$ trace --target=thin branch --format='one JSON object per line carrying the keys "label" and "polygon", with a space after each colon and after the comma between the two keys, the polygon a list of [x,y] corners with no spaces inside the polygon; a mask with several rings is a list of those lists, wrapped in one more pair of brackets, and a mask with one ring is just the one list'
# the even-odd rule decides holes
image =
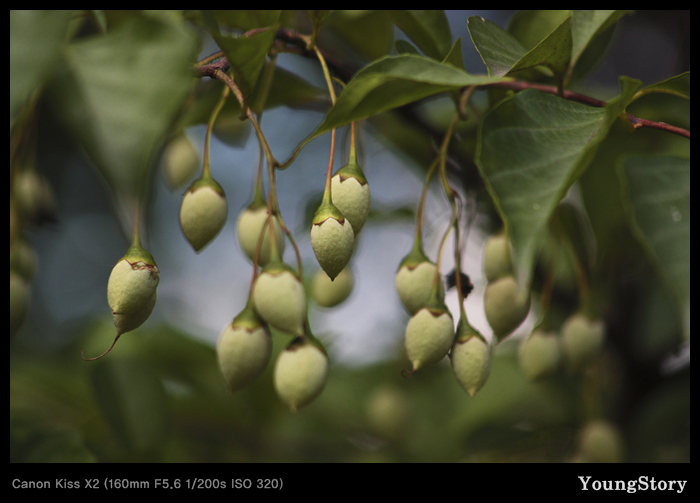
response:
{"label": "thin branch", "polygon": [[[635,129],[645,127],[657,129],[686,137],[690,140],[690,131],[679,127],[656,121],[639,118],[625,111],[625,113]],[[544,92],[557,95],[561,95],[556,86],[546,85],[521,81],[512,81],[510,82],[502,82],[487,84],[481,87],[497,87],[515,90],[534,89]],[[603,107],[608,106],[606,102],[584,95],[570,91],[564,89],[562,98],[595,107]]]}

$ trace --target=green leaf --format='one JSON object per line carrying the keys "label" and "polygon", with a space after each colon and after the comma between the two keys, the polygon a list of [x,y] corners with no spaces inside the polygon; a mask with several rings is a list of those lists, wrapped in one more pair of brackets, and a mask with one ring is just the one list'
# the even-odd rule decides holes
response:
{"label": "green leaf", "polygon": [[133,451],[140,454],[156,455],[162,448],[171,424],[171,413],[166,392],[160,380],[143,360],[129,358],[111,358],[102,361],[95,365],[92,375],[92,381],[99,406],[120,441]]}
{"label": "green leaf", "polygon": [[508,74],[541,65],[548,67],[556,74],[563,75],[566,69],[571,56],[572,41],[571,28],[571,17],[569,17],[544,39],[514,64],[508,72]]}
{"label": "green leaf", "polygon": [[666,93],[690,100],[690,71],[689,71],[643,88],[635,95],[635,100],[649,93]]}
{"label": "green leaf", "polygon": [[604,139],[611,124],[624,109],[639,85],[637,81],[621,79],[622,93],[605,108],[595,108],[565,100],[557,96],[533,90],[522,91],[512,98],[504,100],[485,116],[479,131],[476,161],[487,188],[506,226],[513,248],[513,259],[519,283],[529,286],[535,256],[537,252],[541,236],[558,204],[588,165],[598,144]]}
{"label": "green leaf", "polygon": [[66,48],[64,73],[52,87],[54,101],[92,160],[115,191],[127,196],[136,196],[143,181],[153,153],[166,136],[194,83],[191,71],[196,47],[194,37],[184,25],[163,23],[146,17],[135,17],[124,22],[109,33],[80,41]]}
{"label": "green leaf", "polygon": [[421,55],[417,48],[407,41],[400,39],[394,40],[394,47],[398,55],[410,54]]}
{"label": "green leaf", "polygon": [[335,105],[330,111],[323,122],[305,143],[333,129],[392,109],[443,92],[471,85],[485,84],[505,80],[498,77],[490,77],[482,75],[471,75],[450,64],[438,62],[427,57],[409,54],[382,58],[366,66],[355,75],[339,95]]}
{"label": "green leaf", "polygon": [[494,23],[478,16],[470,16],[467,21],[467,25],[472,41],[487,67],[489,76],[504,76],[523,55],[527,54],[527,49],[514,37]]}
{"label": "green leaf", "polygon": [[60,60],[60,52],[65,42],[69,21],[72,11],[40,11],[30,10],[24,11],[10,10],[10,128],[12,128],[21,108],[30,97],[34,91],[40,87]]}
{"label": "green leaf", "polygon": [[372,10],[333,10],[325,21],[324,30],[331,32],[348,44],[356,53],[364,59],[371,61],[390,54],[394,40],[394,25],[384,11]]}
{"label": "green leaf", "polygon": [[462,70],[465,70],[461,42],[461,37],[458,37],[455,41],[449,53],[448,53],[442,63],[448,63]]}
{"label": "green leaf", "polygon": [[273,44],[277,28],[276,26],[249,36],[231,37],[214,32],[213,36],[216,42],[225,53],[234,76],[235,81],[245,97],[249,96],[253,91],[266,60],[268,52]]}
{"label": "green leaf", "polygon": [[688,311],[690,303],[690,160],[667,156],[628,157],[618,169],[624,192],[623,197],[628,203],[628,215],[633,232],[660,271],[681,308],[679,312]]}
{"label": "green leaf", "polygon": [[514,37],[528,50],[532,49],[558,27],[565,19],[571,15],[571,10],[521,10],[514,15],[509,22],[507,30]]}
{"label": "green leaf", "polygon": [[279,21],[281,10],[212,10],[215,21],[221,25],[231,28],[236,28],[244,31],[276,25]]}
{"label": "green leaf", "polygon": [[572,39],[571,66],[574,66],[584,51],[594,39],[613,24],[628,11],[624,10],[573,10],[571,26]]}
{"label": "green leaf", "polygon": [[451,31],[444,11],[440,10],[391,10],[386,12],[400,30],[429,57],[442,61],[449,52],[452,46]]}

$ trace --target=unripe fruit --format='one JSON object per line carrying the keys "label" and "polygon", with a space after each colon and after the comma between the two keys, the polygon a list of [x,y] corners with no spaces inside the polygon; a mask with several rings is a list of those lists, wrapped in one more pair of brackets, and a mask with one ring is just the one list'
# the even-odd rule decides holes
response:
{"label": "unripe fruit", "polygon": [[159,272],[157,266],[140,259],[125,256],[113,268],[108,281],[108,303],[113,313],[127,316],[141,311],[144,307],[148,306],[151,300],[157,296],[157,288],[159,281]]}
{"label": "unripe fruit", "polygon": [[55,220],[56,205],[53,191],[46,178],[36,172],[32,169],[28,169],[18,173],[15,177],[13,190],[15,199],[17,203],[17,208],[22,216],[30,221],[40,223],[46,219]]}
{"label": "unripe fruit", "polygon": [[359,165],[355,163],[349,163],[338,171],[332,178],[331,182],[332,194],[332,202],[351,223],[355,237],[360,232],[364,225],[369,214],[371,199],[369,186]]}
{"label": "unripe fruit", "polygon": [[576,313],[569,317],[562,327],[561,334],[562,348],[567,362],[567,366],[570,371],[575,371],[580,369],[598,354],[603,344],[605,333],[605,323],[601,320],[592,320],[587,316],[581,313]]}
{"label": "unripe fruit", "polygon": [[172,139],[168,144],[163,153],[162,172],[166,182],[171,191],[181,187],[192,177],[199,166],[200,162],[200,156],[185,134],[181,133]]}
{"label": "unripe fruit", "polygon": [[247,305],[224,330],[217,345],[217,358],[221,372],[231,392],[238,390],[252,383],[264,370],[270,359],[272,346],[270,334],[265,326],[253,310],[251,305]]}
{"label": "unripe fruit", "polygon": [[458,326],[455,341],[450,354],[452,368],[456,378],[462,388],[472,397],[481,389],[487,380],[490,373],[492,348],[475,329],[461,319]]}
{"label": "unripe fruit", "polygon": [[[425,306],[430,297],[436,273],[436,265],[427,259],[418,263],[402,263],[396,276],[396,288],[402,303],[409,313],[413,314]],[[445,295],[445,287],[441,277],[438,277],[438,300],[444,301]]]}
{"label": "unripe fruit", "polygon": [[[271,245],[269,229],[265,224],[269,214],[266,206],[255,206],[251,205],[241,212],[238,218],[237,228],[238,236],[241,247],[250,260],[254,262],[256,252],[262,231],[264,232],[259,257],[258,265],[264,267],[271,260]],[[284,253],[285,242],[284,237],[277,218],[271,218],[273,226],[276,240],[280,255]]]}
{"label": "unripe fruit", "polygon": [[351,294],[354,284],[354,280],[353,275],[349,267],[345,267],[340,273],[332,282],[327,274],[322,270],[318,270],[315,274],[312,280],[311,289],[312,297],[317,304],[322,307],[333,307],[345,301]]}
{"label": "unripe fruit", "polygon": [[420,369],[431,365],[439,361],[446,356],[453,343],[455,335],[453,317],[444,305],[442,308],[433,308],[425,307],[421,309],[410,319],[406,329],[405,338],[405,345],[408,357],[412,364],[414,372]]}
{"label": "unripe fruit", "polygon": [[323,202],[316,213],[311,228],[311,243],[316,257],[321,267],[332,281],[346,267],[352,255],[354,247],[354,232],[350,223],[332,204]]}
{"label": "unripe fruit", "polygon": [[385,439],[394,441],[398,440],[406,434],[412,416],[410,403],[402,390],[394,385],[382,385],[375,389],[367,399],[365,408],[369,425],[374,433]]}
{"label": "unripe fruit", "polygon": [[201,178],[193,183],[187,191],[183,199],[180,211],[180,219],[181,227],[185,236],[196,252],[200,251],[216,237],[223,227],[227,218],[228,207],[223,188],[214,180],[210,178]]}
{"label": "unripe fruit", "polygon": [[484,246],[483,257],[483,264],[484,272],[487,282],[492,282],[500,278],[513,275],[509,241],[505,233],[501,233],[490,237],[486,242]]}
{"label": "unripe fruit", "polygon": [[487,320],[499,342],[513,331],[524,321],[528,314],[530,305],[530,294],[519,286],[513,276],[506,276],[488,284],[484,293],[484,309]]}
{"label": "unripe fruit", "polygon": [[523,340],[519,347],[519,363],[522,370],[525,375],[529,380],[534,381],[551,374],[557,369],[561,360],[561,351],[559,345],[559,341],[556,333],[535,329],[527,338]]}
{"label": "unripe fruit", "polygon": [[112,311],[117,334],[111,347],[101,355],[87,360],[93,360],[98,359],[107,354],[114,346],[121,335],[139,327],[148,319],[154,308],[157,298],[157,288],[159,281],[159,270],[151,254],[147,251],[137,242],[131,246],[125,255],[113,268],[108,281],[108,303]]}
{"label": "unripe fruit", "polygon": [[622,437],[619,431],[615,426],[608,422],[603,420],[595,420],[587,423],[582,430],[579,437],[577,457],[583,462],[598,463],[618,463],[623,461],[623,450],[624,450]]}
{"label": "unripe fruit", "polygon": [[302,334],[306,311],[306,297],[303,284],[291,268],[278,262],[273,262],[266,267],[257,278],[253,290],[253,304],[258,315],[271,326],[285,332],[296,334]]}
{"label": "unripe fruit", "polygon": [[326,353],[318,341],[312,342],[307,338],[302,336],[294,339],[286,349],[279,354],[274,369],[274,387],[279,397],[289,408],[292,413],[296,413],[300,408],[314,400],[323,390],[327,382],[329,370],[329,361]]}

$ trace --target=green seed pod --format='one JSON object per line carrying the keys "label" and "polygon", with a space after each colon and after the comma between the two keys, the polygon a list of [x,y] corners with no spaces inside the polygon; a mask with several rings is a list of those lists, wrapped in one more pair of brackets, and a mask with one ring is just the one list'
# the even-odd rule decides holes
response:
{"label": "green seed pod", "polygon": [[[416,248],[401,261],[396,277],[396,286],[401,302],[410,314],[414,314],[419,310],[424,307],[430,298],[436,273],[436,265],[427,258],[420,247]],[[439,301],[444,302],[445,294],[445,287],[441,277],[438,280],[438,289],[437,293]]]}
{"label": "green seed pod", "polygon": [[483,266],[484,272],[487,282],[492,282],[500,278],[513,275],[513,271],[510,252],[510,246],[508,238],[504,232],[490,237],[486,242],[484,246],[483,257]]}
{"label": "green seed pod", "polygon": [[520,367],[524,374],[529,380],[534,381],[549,375],[556,371],[561,361],[561,351],[558,338],[555,332],[546,332],[540,329],[534,329],[530,335],[520,343],[518,355]]}
{"label": "green seed pod", "polygon": [[274,370],[274,387],[279,397],[289,408],[292,413],[296,413],[300,408],[314,400],[323,390],[327,382],[329,371],[329,361],[326,351],[320,343],[305,336],[301,336],[294,339],[285,350],[280,353],[277,359]]}
{"label": "green seed pod", "polygon": [[405,332],[405,345],[408,357],[412,364],[414,372],[438,362],[447,355],[453,343],[455,334],[453,318],[443,302],[442,307],[425,307],[421,309],[410,319]]}
{"label": "green seed pod", "polygon": [[14,271],[10,270],[10,332],[12,337],[17,332],[23,323],[27,315],[30,295],[30,290],[28,281],[21,275]]}
{"label": "green seed pod", "polygon": [[562,327],[561,334],[562,349],[567,363],[567,368],[571,371],[577,371],[594,358],[600,351],[603,344],[605,333],[605,323],[601,320],[592,320],[587,316],[581,313],[575,313],[566,320]]}
{"label": "green seed pod", "polygon": [[175,190],[181,187],[194,175],[200,164],[200,156],[190,141],[183,132],[173,138],[168,144],[163,152],[162,165],[162,172],[166,182],[170,190]]}
{"label": "green seed pod", "polygon": [[109,278],[107,291],[108,303],[112,310],[114,323],[117,330],[117,334],[111,347],[100,356],[85,360],[96,360],[109,353],[121,335],[139,327],[148,319],[154,308],[157,298],[157,288],[159,281],[159,270],[151,254],[136,241],[129,249],[125,255],[113,268]]}
{"label": "green seed pod", "polygon": [[151,255],[144,251],[147,255],[135,253],[131,250],[114,266],[108,281],[108,303],[113,313],[127,315],[141,311],[156,294],[159,281],[159,271]]}
{"label": "green seed pod", "polygon": [[[258,206],[252,204],[241,212],[238,218],[237,227],[238,236],[241,247],[250,260],[254,261],[256,252],[260,238],[261,232],[264,232],[260,253],[258,265],[264,267],[271,260],[271,246],[269,230],[265,224],[269,214],[266,205]],[[285,242],[284,237],[277,218],[272,219],[276,241],[281,256],[284,252]]]}
{"label": "green seed pod", "polygon": [[45,219],[55,219],[56,206],[53,191],[46,178],[32,169],[28,169],[16,174],[14,181],[14,195],[18,209],[23,218],[33,222],[40,223]]}
{"label": "green seed pod", "polygon": [[529,291],[524,291],[512,276],[507,276],[488,284],[484,293],[484,309],[487,320],[499,342],[514,331],[525,319],[529,313],[530,301]]}
{"label": "green seed pod", "polygon": [[303,333],[304,322],[306,315],[306,297],[303,284],[292,269],[283,263],[274,260],[266,266],[256,280],[253,290],[253,303],[256,313],[269,325],[282,331],[298,335]]}
{"label": "green seed pod", "polygon": [[353,275],[349,267],[345,267],[333,281],[328,276],[323,270],[318,270],[312,279],[311,290],[312,297],[317,304],[322,307],[333,307],[345,301],[351,294],[354,284],[354,280]]}
{"label": "green seed pod", "polygon": [[395,385],[384,384],[379,386],[368,396],[365,407],[368,422],[374,434],[391,441],[403,439],[408,432],[412,415],[411,404],[402,389]]}
{"label": "green seed pod", "polygon": [[578,459],[583,462],[596,463],[618,463],[623,461],[624,451],[623,440],[619,430],[612,424],[607,421],[601,420],[594,420],[587,423],[580,433],[578,441]]}
{"label": "green seed pod", "polygon": [[352,255],[354,247],[354,232],[350,223],[334,205],[328,202],[324,201],[315,214],[311,229],[311,243],[318,263],[332,281],[346,267]]}
{"label": "green seed pod", "polygon": [[272,346],[270,334],[249,303],[233,320],[223,331],[217,345],[217,357],[220,369],[230,391],[233,392],[249,385],[264,371],[270,359]]}
{"label": "green seed pod", "polygon": [[228,207],[223,188],[214,180],[210,178],[200,178],[194,182],[187,191],[183,199],[180,211],[180,219],[181,227],[185,236],[196,252],[200,251],[216,237],[223,227],[227,218]]}
{"label": "green seed pod", "polygon": [[368,217],[370,208],[371,198],[369,186],[363,172],[360,167],[356,162],[351,162],[336,172],[331,181],[332,195],[332,202],[351,223],[355,237],[363,227]]}
{"label": "green seed pod", "polygon": [[463,318],[461,318],[458,326],[454,343],[450,355],[451,363],[454,374],[462,388],[472,397],[481,389],[487,380],[490,373],[491,364],[492,348],[490,344],[486,342],[482,335]]}

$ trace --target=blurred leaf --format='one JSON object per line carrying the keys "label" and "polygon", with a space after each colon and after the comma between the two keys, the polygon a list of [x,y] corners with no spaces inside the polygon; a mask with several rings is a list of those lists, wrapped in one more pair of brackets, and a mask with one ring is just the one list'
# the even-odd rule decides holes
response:
{"label": "blurred leaf", "polygon": [[92,381],[97,401],[105,417],[122,443],[133,452],[149,456],[157,455],[170,432],[171,414],[167,396],[163,385],[156,374],[152,371],[146,361],[134,358],[106,358],[95,365],[92,374]]}
{"label": "blurred leaf", "polygon": [[275,38],[277,28],[276,26],[249,36],[240,36],[236,37],[226,36],[216,32],[212,34],[217,44],[225,53],[236,83],[246,98],[252,93],[265,63],[267,56]]}
{"label": "blurred leaf", "polygon": [[392,20],[411,41],[428,56],[441,62],[449,52],[452,45],[451,33],[448,21],[444,11],[440,10],[391,10],[386,12]]}
{"label": "blurred leaf", "polygon": [[384,11],[374,10],[349,11],[343,10],[332,10],[325,22],[325,27],[322,33],[322,38],[330,33],[340,38],[354,50],[364,59],[372,61],[390,53],[394,39],[394,25]]}
{"label": "blurred leaf", "polygon": [[571,27],[572,39],[571,66],[575,65],[585,50],[591,43],[594,39],[611,26],[628,11],[624,10],[572,10],[572,17]]}
{"label": "blurred leaf", "polygon": [[622,94],[603,108],[594,108],[568,101],[553,95],[533,90],[526,90],[509,99],[504,100],[485,116],[480,130],[476,161],[489,192],[506,226],[513,248],[513,260],[519,282],[528,287],[530,283],[533,263],[541,235],[559,202],[588,165],[598,144],[604,139],[610,126],[631,98],[639,84],[621,78]]}
{"label": "blurred leaf", "polygon": [[410,42],[400,39],[394,40],[394,46],[397,54],[400,55],[409,54],[420,55],[420,52]]}
{"label": "blurred leaf", "polygon": [[36,433],[34,437],[28,442],[21,446],[21,457],[18,461],[26,463],[89,463],[97,461],[94,456],[87,448],[79,432],[71,430],[42,433]]}
{"label": "blurred leaf", "polygon": [[483,61],[487,67],[489,76],[504,76],[521,57],[527,53],[527,49],[514,37],[494,23],[478,16],[470,16],[467,21],[467,26],[472,40]]}
{"label": "blurred leaf", "polygon": [[366,66],[356,74],[339,95],[335,105],[328,114],[323,122],[304,143],[309,141],[331,130],[356,121],[364,119],[402,105],[444,92],[467,86],[500,81],[500,77],[490,77],[482,75],[471,75],[449,64],[438,62],[424,56],[406,55],[384,57]]}
{"label": "blurred leaf", "polygon": [[29,99],[34,91],[38,89],[60,61],[60,54],[65,42],[69,19],[72,15],[72,11],[10,10],[10,128],[12,128],[22,105]]}
{"label": "blurred leaf", "polygon": [[690,299],[690,160],[665,156],[647,156],[626,158],[618,172],[627,190],[626,199],[630,200],[629,217],[636,236],[661,270],[662,276],[668,283],[681,308],[679,312],[689,309]]}
{"label": "blurred leaf", "polygon": [[670,78],[655,84],[642,88],[635,96],[635,100],[649,93],[666,93],[690,100],[690,71]]}
{"label": "blurred leaf", "polygon": [[316,108],[330,105],[330,98],[327,90],[319,88],[311,84],[297,75],[278,66],[275,70],[275,74],[271,86],[265,105],[265,109],[281,106],[287,106],[291,108],[305,108],[307,107]]}
{"label": "blurred leaf", "polygon": [[136,17],[126,21],[107,34],[86,39],[70,45],[65,52],[66,71],[52,88],[54,101],[78,137],[92,160],[116,192],[132,196],[137,194],[154,151],[164,139],[194,82],[191,70],[196,40],[184,25],[167,24],[145,17]]}
{"label": "blurred leaf", "polygon": [[213,10],[212,12],[215,19],[220,25],[231,28],[236,28],[245,32],[253,29],[260,28],[269,27],[277,24],[280,18],[281,10]]}

